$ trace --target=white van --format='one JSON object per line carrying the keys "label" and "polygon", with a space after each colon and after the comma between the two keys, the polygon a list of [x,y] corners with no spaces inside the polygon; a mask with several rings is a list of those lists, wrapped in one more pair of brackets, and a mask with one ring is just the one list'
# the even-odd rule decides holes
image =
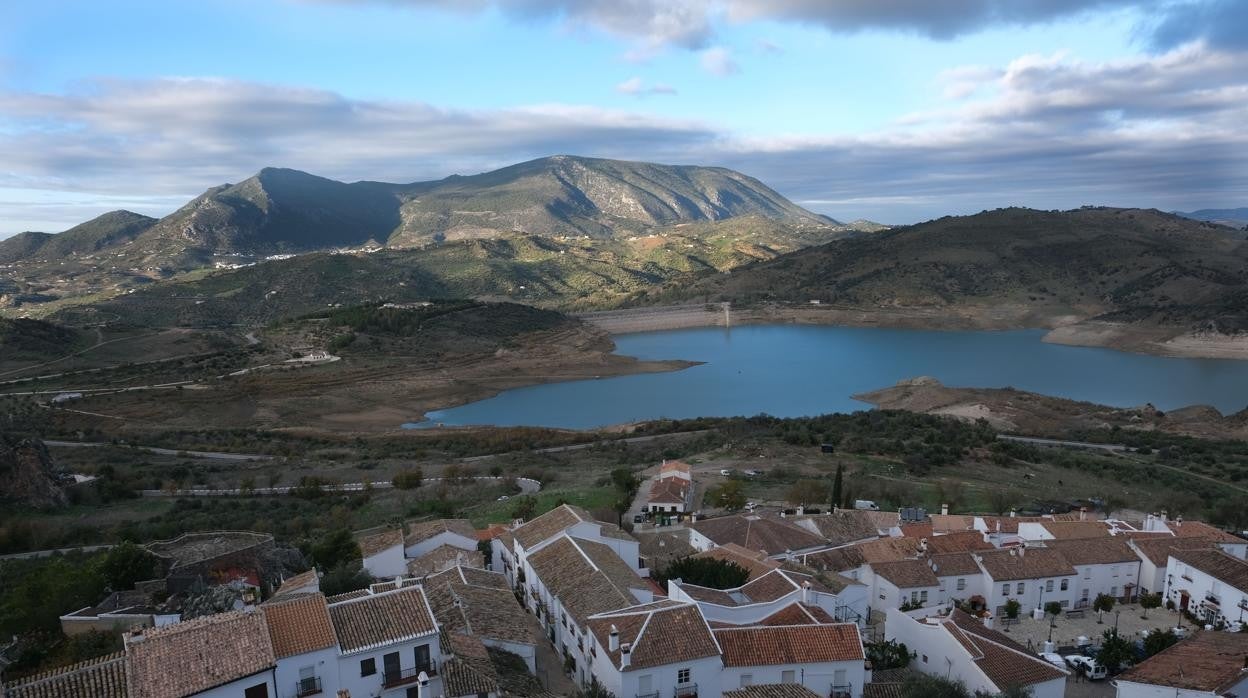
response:
{"label": "white van", "polygon": [[873,500],[855,500],[854,508],[860,510],[867,510],[878,511],[879,507]]}

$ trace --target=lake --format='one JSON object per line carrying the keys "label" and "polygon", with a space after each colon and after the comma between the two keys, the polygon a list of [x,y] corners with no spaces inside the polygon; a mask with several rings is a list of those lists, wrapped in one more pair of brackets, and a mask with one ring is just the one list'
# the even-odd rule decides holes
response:
{"label": "lake", "polygon": [[952,387],[1012,387],[1044,394],[1128,408],[1150,402],[1164,411],[1193,404],[1209,404],[1228,414],[1248,405],[1248,361],[1154,357],[1105,349],[1045,344],[1043,330],[968,332],[788,325],[758,325],[728,329],[711,327],[614,336],[618,353],[649,360],[676,359],[706,362],[681,371],[537,385],[507,391],[489,399],[427,414],[429,421],[404,427],[451,425],[542,426],[581,429],[660,418],[751,415],[802,416],[870,408],[849,395],[890,386],[903,379],[929,375]]}

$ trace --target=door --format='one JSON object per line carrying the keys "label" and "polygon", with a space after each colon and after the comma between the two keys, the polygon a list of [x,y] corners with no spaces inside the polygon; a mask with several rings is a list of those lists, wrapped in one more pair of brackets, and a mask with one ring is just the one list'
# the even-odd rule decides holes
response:
{"label": "door", "polygon": [[423,670],[430,674],[434,673],[430,658],[430,649],[429,645],[419,645],[414,648],[415,658],[415,665],[418,672]]}
{"label": "door", "polygon": [[401,669],[400,654],[396,652],[384,654],[383,661],[383,683],[388,683],[401,677]]}
{"label": "door", "polygon": [[1180,606],[1179,604],[1180,609],[1184,611],[1188,610],[1189,602],[1190,598],[1187,591],[1181,591]]}

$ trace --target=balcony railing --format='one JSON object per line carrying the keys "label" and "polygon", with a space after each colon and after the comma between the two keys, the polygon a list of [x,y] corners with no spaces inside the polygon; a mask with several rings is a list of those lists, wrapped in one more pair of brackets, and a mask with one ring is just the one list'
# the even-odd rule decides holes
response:
{"label": "balcony railing", "polygon": [[674,691],[674,698],[694,698],[698,695],[697,684],[695,683],[690,683],[677,686]]}
{"label": "balcony railing", "polygon": [[427,676],[432,677],[437,676],[437,670],[436,663],[431,661],[429,664],[385,673],[383,677],[383,688],[390,688],[416,682],[421,672],[425,672]]}
{"label": "balcony railing", "polygon": [[853,694],[852,689],[852,685],[846,684],[842,685],[832,685],[829,694],[830,698],[852,698]]}
{"label": "balcony railing", "polygon": [[295,694],[297,698],[303,698],[322,693],[322,688],[321,677],[307,677],[299,680],[296,685],[296,690]]}
{"label": "balcony railing", "polygon": [[636,698],[659,698],[660,695],[658,691],[654,692],[641,694],[636,694]]}

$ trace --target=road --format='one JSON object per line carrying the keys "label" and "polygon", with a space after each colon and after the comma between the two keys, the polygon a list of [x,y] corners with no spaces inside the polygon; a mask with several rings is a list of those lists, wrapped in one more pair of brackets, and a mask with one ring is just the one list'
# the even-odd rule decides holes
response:
{"label": "road", "polygon": [[88,553],[110,549],[115,546],[111,544],[103,544],[99,545],[94,545],[26,552],[13,554],[0,555],[0,560],[19,559],[29,559],[47,557],[57,554],[63,554],[77,551]]}
{"label": "road", "polygon": [[[240,488],[158,490],[142,490],[141,495],[145,497],[214,497],[287,495],[296,490],[298,486],[282,486],[278,487],[256,487],[245,491]],[[393,484],[389,481],[378,481],[324,485],[321,489],[327,492],[357,492],[369,489],[393,489]],[[522,494],[535,494],[541,491],[542,485],[540,481],[528,478],[514,478]],[[476,476],[471,479],[482,481],[496,481],[508,479],[504,477]],[[438,482],[443,478],[423,478],[422,485]]]}
{"label": "road", "polygon": [[997,434],[997,438],[1001,440],[1047,447],[1061,447],[1094,450],[1101,450],[1113,453],[1124,453],[1133,450],[1129,447],[1121,444],[1111,444],[1071,441]]}
{"label": "road", "polygon": [[106,442],[78,442],[47,440],[43,443],[50,447],[64,447],[68,448],[81,447],[89,448],[93,447],[116,446],[134,449],[161,455],[167,455],[181,457],[191,457],[229,461],[246,461],[267,460],[274,457],[269,455],[220,452],[212,452],[181,450],[124,444],[114,444]]}
{"label": "road", "polygon": [[532,453],[556,453],[580,450],[606,445],[642,443],[670,437],[683,436],[694,436],[714,432],[713,428],[712,429],[668,433],[618,439],[610,439],[570,445],[544,448],[525,451],[515,451],[461,458],[460,462],[476,462],[509,455]]}

